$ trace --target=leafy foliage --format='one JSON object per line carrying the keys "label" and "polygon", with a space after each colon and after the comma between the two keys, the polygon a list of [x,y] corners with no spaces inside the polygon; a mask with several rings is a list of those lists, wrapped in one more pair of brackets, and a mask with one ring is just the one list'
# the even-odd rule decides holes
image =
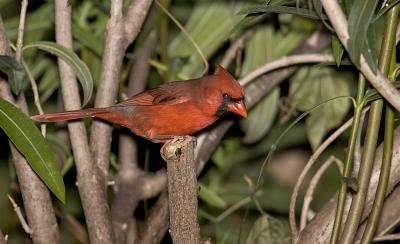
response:
{"label": "leafy foliage", "polygon": [[[292,79],[289,90],[289,96],[291,100],[298,109],[302,111],[306,111],[326,100],[341,96],[351,96],[351,88],[348,82],[353,79],[351,75],[344,73],[336,73],[333,69],[325,67],[305,67],[298,70]],[[336,127],[341,124],[343,120],[350,108],[350,104],[348,100],[344,99],[338,99],[337,101],[332,101],[313,112],[311,114],[306,120],[307,134],[313,149],[315,149],[321,142],[324,137],[331,129]]]}
{"label": "leafy foliage", "polygon": [[[369,52],[370,48],[369,44],[366,49],[365,47],[367,38],[367,32],[372,20],[378,1],[374,0],[355,0],[350,11],[348,20],[349,34],[350,37],[348,41],[349,49],[350,53],[349,54],[356,63],[359,63],[361,53],[365,54]],[[376,60],[376,56],[373,58],[366,59],[375,73],[377,69]]]}
{"label": "leafy foliage", "polygon": [[[250,110],[248,118],[235,124],[215,150],[199,178],[199,211],[202,237],[210,237],[213,243],[290,243],[287,221],[288,208],[293,185],[309,156],[316,147],[352,113],[349,99],[339,97],[353,95],[354,79],[358,72],[352,67],[346,66],[348,57],[357,60],[363,54],[369,65],[376,71],[376,61],[384,25],[382,16],[400,0],[392,0],[380,10],[376,0],[341,0],[340,4],[349,21],[349,54],[345,50],[332,31],[332,49],[338,67],[309,64],[295,67],[297,72],[288,74],[284,81],[275,87]],[[212,67],[221,62],[234,41],[246,31],[251,33],[239,46],[228,69],[238,80],[264,64],[291,54],[317,29],[332,28],[319,0],[222,1],[187,1],[171,0],[169,9],[199,46]],[[30,4],[26,20],[23,57],[38,84],[40,100],[45,111],[61,110],[62,102],[58,97],[60,90],[57,56],[70,63],[81,84],[84,104],[90,107],[99,81],[111,1],[99,0],[71,1],[72,17],[73,52],[54,43],[54,1],[40,1]],[[47,144],[31,121],[16,108],[0,99],[0,125],[55,195],[62,201],[66,191],[68,196],[67,204],[58,207],[84,224],[84,218],[75,184],[75,172],[71,147],[63,140],[64,125],[48,125]],[[151,68],[146,88],[171,80],[198,77],[203,69],[203,62],[193,45],[171,20],[165,25],[161,25],[163,13],[154,7],[137,39],[129,48],[125,56],[120,79],[119,99],[124,97],[132,66],[143,43],[150,32],[158,32],[155,51],[150,60]],[[5,75],[15,94],[24,93],[31,109],[35,114],[32,95],[21,67],[12,57],[0,56],[0,69]],[[316,191],[312,206],[313,210],[319,210],[343,180],[351,187],[354,182],[353,178],[343,179],[333,167],[326,172]],[[0,4],[1,13],[10,42],[15,43],[17,38],[20,8],[11,0],[2,0]],[[159,156],[159,146],[138,140],[138,159],[147,171],[153,171],[165,166]],[[8,156],[4,152],[0,157],[0,197],[4,193],[15,193],[15,174],[12,164],[7,164]],[[264,171],[260,172],[261,165],[270,149],[276,147],[276,140],[297,117],[299,112],[307,110],[324,103],[299,122],[284,136]],[[113,134],[112,161],[109,178],[115,181],[119,165],[119,145],[115,139],[125,132],[117,126]],[[321,160],[332,154],[341,159],[345,157],[347,142],[345,135],[321,155]],[[135,216],[140,224],[146,219],[153,204],[152,200],[138,206]],[[0,220],[0,228],[8,233],[19,232],[18,220],[6,217],[8,221]],[[64,219],[60,218],[60,222],[67,227],[61,229],[63,241],[70,243],[76,242]],[[4,216],[15,216],[6,201],[1,197],[0,208],[5,210]],[[374,89],[367,92],[366,103],[382,97]],[[261,84],[255,89],[263,89],[271,83],[262,76],[255,81]],[[261,172],[264,176],[255,195],[253,191]],[[164,31],[168,34],[166,43],[162,43],[159,34]],[[9,238],[16,243],[23,242],[17,233]],[[160,57],[162,53],[168,55],[165,64]],[[56,165],[55,160],[62,166],[62,175]],[[7,137],[3,135],[2,140],[7,144]],[[111,204],[113,191],[109,189]],[[65,189],[61,175],[65,176]],[[124,1],[125,8],[129,1]]]}
{"label": "leafy foliage", "polygon": [[49,188],[57,197],[60,201],[65,202],[65,187],[59,169],[57,168],[55,160],[52,153],[49,148],[46,141],[37,128],[29,118],[17,108],[10,103],[0,98],[0,126],[6,133],[9,138],[20,152],[24,155],[31,166]]}
{"label": "leafy foliage", "polygon": [[43,41],[39,42],[31,43],[24,47],[24,51],[28,48],[32,48],[33,47],[41,49],[50,53],[62,59],[70,65],[74,71],[78,78],[82,86],[84,95],[83,102],[83,106],[86,105],[91,97],[93,90],[93,80],[89,70],[84,62],[81,61],[78,56],[69,49],[60,45],[56,43]]}
{"label": "leafy foliage", "polygon": [[291,243],[291,241],[288,237],[287,229],[285,229],[282,222],[269,216],[261,216],[254,224],[248,236],[246,244],[260,244],[265,243],[278,244]]}

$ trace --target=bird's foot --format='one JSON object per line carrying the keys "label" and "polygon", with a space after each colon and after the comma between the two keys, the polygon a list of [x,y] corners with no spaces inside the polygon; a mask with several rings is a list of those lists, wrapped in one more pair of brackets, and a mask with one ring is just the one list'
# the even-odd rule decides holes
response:
{"label": "bird's foot", "polygon": [[[161,136],[164,138],[165,142],[163,146],[161,147],[160,152],[161,155],[163,159],[165,159],[168,152],[167,151],[169,147],[173,144],[180,144],[184,142],[186,140],[190,140],[196,142],[196,138],[191,136]],[[157,138],[158,140],[160,139],[158,138]]]}

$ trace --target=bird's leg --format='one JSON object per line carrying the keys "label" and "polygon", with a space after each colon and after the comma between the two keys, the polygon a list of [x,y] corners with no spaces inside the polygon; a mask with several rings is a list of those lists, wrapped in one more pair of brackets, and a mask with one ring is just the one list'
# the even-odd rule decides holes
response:
{"label": "bird's leg", "polygon": [[196,141],[196,138],[191,136],[185,136],[167,135],[161,135],[163,136],[158,136],[153,139],[155,139],[160,141],[161,140],[165,142],[163,146],[161,147],[160,152],[161,156],[164,158],[166,148],[172,143],[180,142],[184,140],[189,139]]}

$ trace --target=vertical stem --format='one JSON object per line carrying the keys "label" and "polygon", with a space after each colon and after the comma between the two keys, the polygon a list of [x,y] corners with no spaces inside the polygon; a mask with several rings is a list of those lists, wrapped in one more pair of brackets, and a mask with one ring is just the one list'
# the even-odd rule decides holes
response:
{"label": "vertical stem", "polygon": [[[167,15],[163,14],[161,18],[159,29],[160,47],[160,54],[161,62],[168,67],[169,65],[168,44],[168,21],[169,19]],[[169,8],[170,4],[170,0],[160,0],[160,4],[166,8],[167,9]],[[169,73],[170,75],[169,69],[162,73],[163,77],[165,81],[169,81],[170,77]]]}
{"label": "vertical stem", "polygon": [[22,54],[22,50],[24,35],[24,29],[26,14],[27,10],[28,2],[27,0],[23,0],[21,4],[21,11],[19,25],[18,32],[18,36],[16,46],[16,56],[15,54],[16,59],[20,64],[21,62]]}
{"label": "vertical stem", "polygon": [[[359,77],[358,86],[357,103],[354,114],[354,118],[349,139],[348,150],[345,163],[343,173],[342,171],[343,177],[349,177],[353,169],[353,163],[354,165],[353,157],[355,149],[357,135],[358,133],[363,106],[362,101],[364,97],[365,91],[365,78],[360,73]],[[330,243],[333,244],[337,243],[339,237],[343,215],[346,198],[347,192],[347,184],[342,180],[341,184],[336,211],[335,220],[332,234],[331,238]]]}
{"label": "vertical stem", "polygon": [[[379,223],[389,179],[390,173],[393,150],[394,116],[394,112],[390,105],[386,104],[385,118],[384,141],[384,146],[382,159],[381,170],[379,181],[377,188],[375,200],[372,209],[372,211],[368,220],[367,225],[362,238],[361,243],[364,244],[371,243]],[[388,12],[387,17],[386,26],[391,32],[387,35],[395,37],[398,23],[399,5],[397,5]],[[389,74],[395,70],[396,56],[395,49],[395,44],[393,40],[390,40],[392,45],[392,57]],[[391,77],[391,80],[394,80],[393,77]]]}
{"label": "vertical stem", "polygon": [[[364,207],[365,201],[368,191],[368,187],[376,150],[381,114],[382,114],[383,100],[377,100],[372,103],[368,124],[364,149],[362,157],[362,163],[358,177],[358,185],[359,183],[358,191],[352,202],[342,240],[346,244],[351,244],[358,228]],[[384,76],[387,76],[390,67],[396,31],[396,24],[392,24],[397,16],[398,10],[390,10],[395,11],[396,15],[393,15],[393,11],[388,13],[386,19],[385,28],[378,65],[380,70]]]}
{"label": "vertical stem", "polygon": [[6,244],[5,236],[3,234],[1,230],[0,231],[0,244]]}

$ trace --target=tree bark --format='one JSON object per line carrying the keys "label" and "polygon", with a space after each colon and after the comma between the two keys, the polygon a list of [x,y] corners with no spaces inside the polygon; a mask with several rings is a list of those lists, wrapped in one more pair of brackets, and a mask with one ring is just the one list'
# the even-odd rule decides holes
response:
{"label": "tree bark", "polygon": [[194,154],[195,138],[191,137],[179,137],[167,143],[163,146],[163,158],[167,163],[168,185],[168,194],[170,218],[170,227],[172,239],[175,244],[185,244],[192,243],[196,244],[200,243],[200,229],[197,216],[198,205],[197,200],[197,180],[196,167],[194,163]]}

